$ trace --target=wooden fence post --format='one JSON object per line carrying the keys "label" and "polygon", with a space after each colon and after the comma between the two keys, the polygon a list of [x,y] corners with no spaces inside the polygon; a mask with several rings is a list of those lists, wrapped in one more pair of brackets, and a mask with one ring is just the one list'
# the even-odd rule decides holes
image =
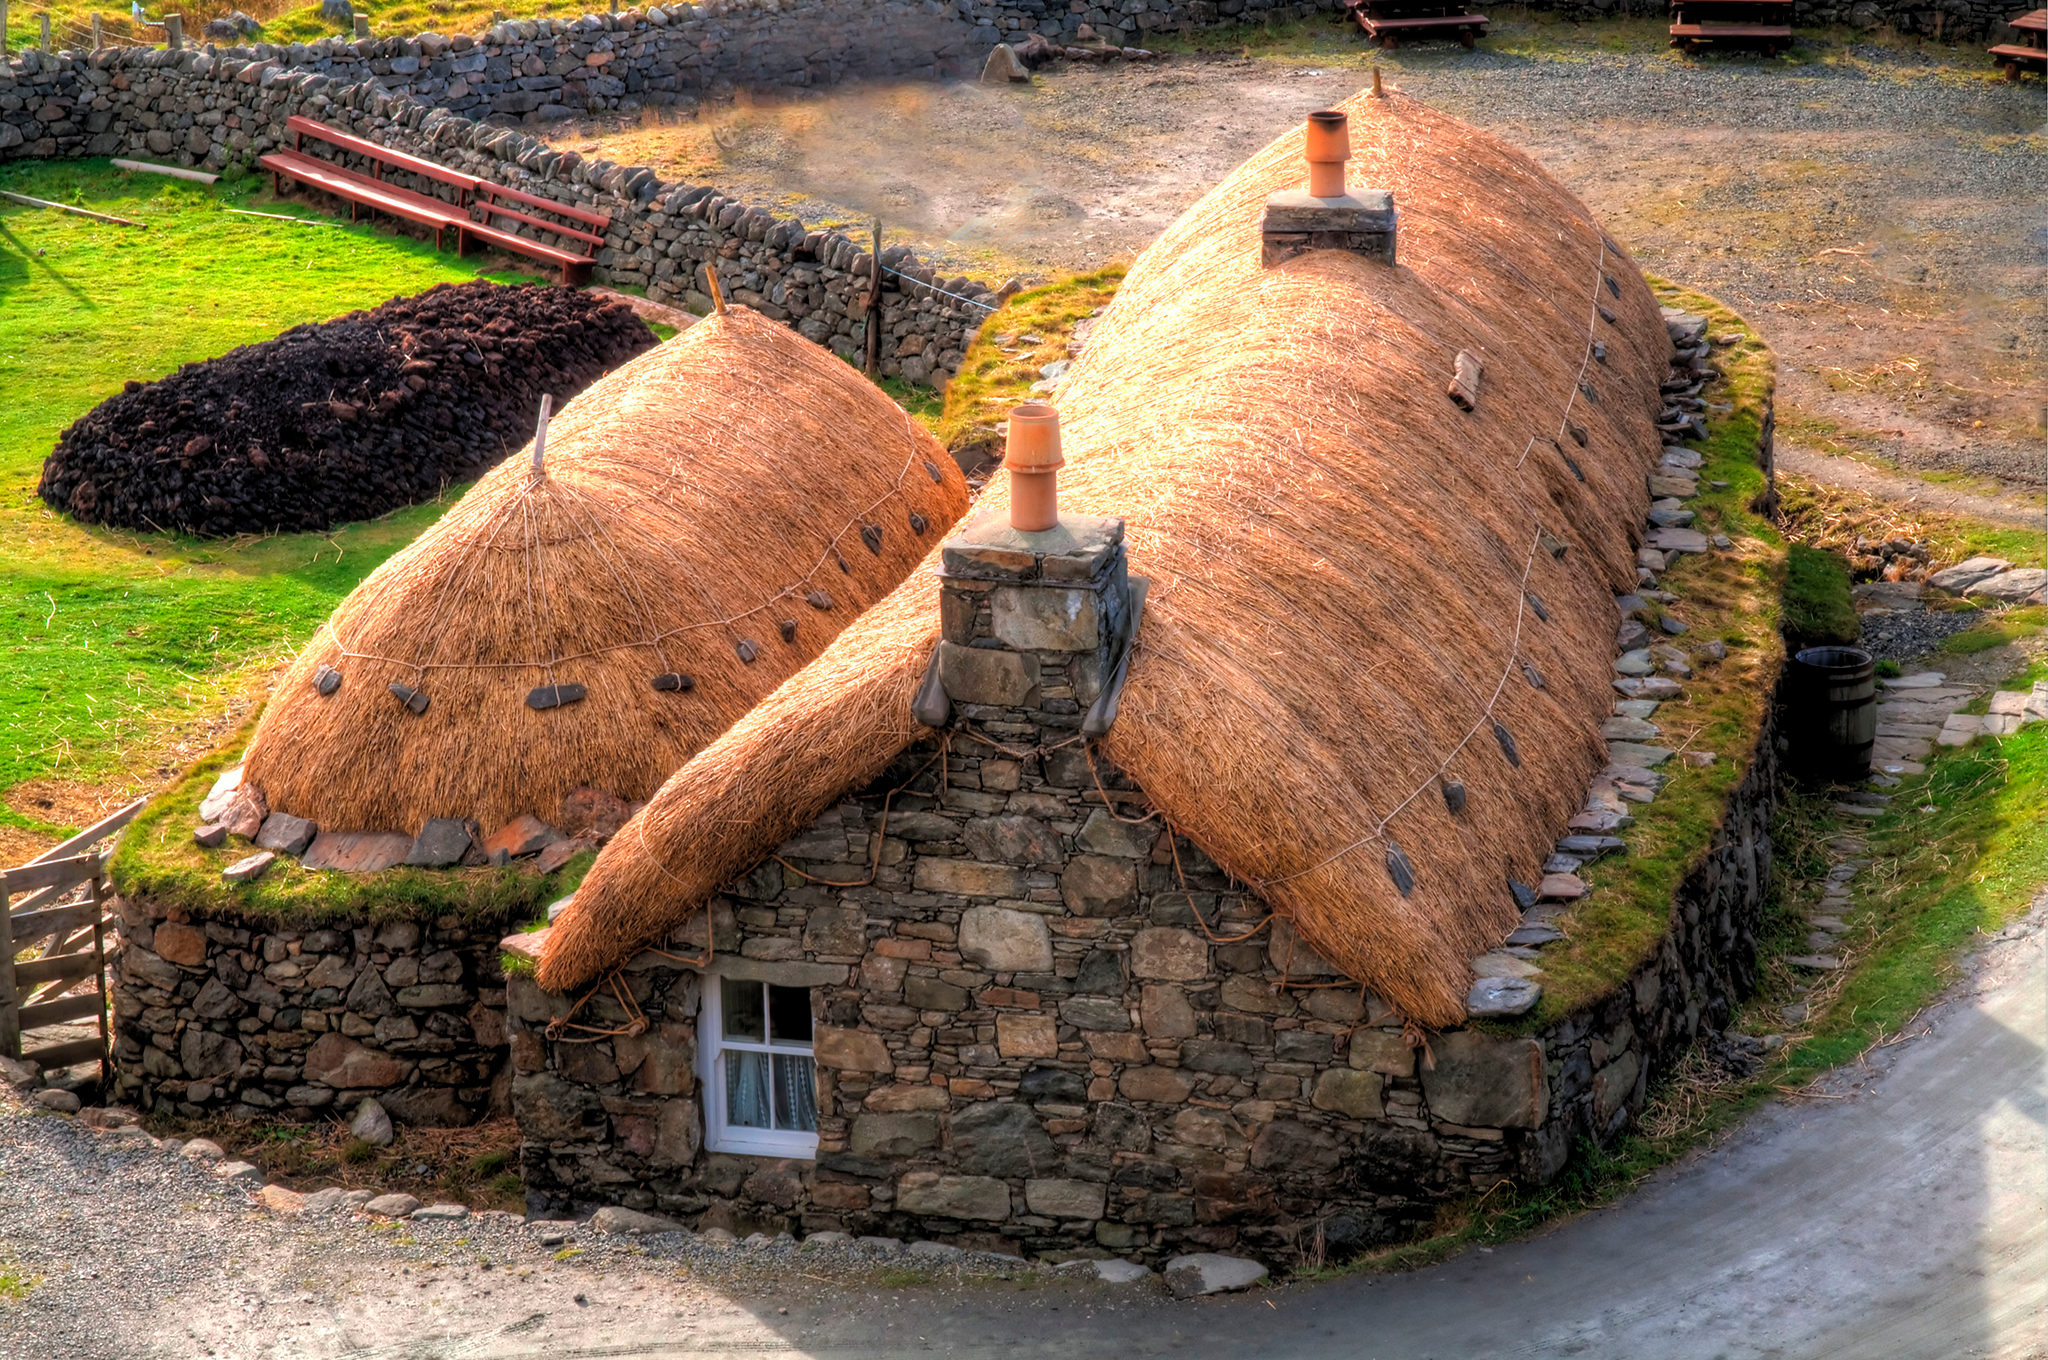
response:
{"label": "wooden fence post", "polygon": [[11,895],[0,889],[0,1056],[19,1059],[21,1047],[17,990],[14,972],[14,949],[12,940]]}
{"label": "wooden fence post", "polygon": [[38,15],[40,30],[40,50],[46,54],[52,52],[51,39],[51,25],[49,16],[46,11]]}
{"label": "wooden fence post", "polygon": [[177,14],[166,14],[164,18],[168,49],[174,51],[183,49],[182,16]]}
{"label": "wooden fence post", "polygon": [[5,61],[7,50],[6,44],[8,5],[7,0],[0,0],[0,61]]}
{"label": "wooden fence post", "polygon": [[92,42],[92,50],[97,51],[104,47],[104,42],[101,17],[96,10],[91,16]]}
{"label": "wooden fence post", "polygon": [[882,270],[883,229],[878,217],[873,224],[870,287],[866,301],[865,322],[865,372],[872,380],[881,377],[880,367]]}
{"label": "wooden fence post", "polygon": [[353,19],[353,32],[355,39],[362,40],[370,37],[370,30],[368,17],[361,15],[355,15]]}

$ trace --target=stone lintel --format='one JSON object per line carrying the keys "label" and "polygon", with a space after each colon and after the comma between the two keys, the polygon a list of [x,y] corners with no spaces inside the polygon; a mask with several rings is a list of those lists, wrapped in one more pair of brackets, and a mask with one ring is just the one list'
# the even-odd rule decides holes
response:
{"label": "stone lintel", "polygon": [[1125,523],[1119,518],[1065,514],[1053,529],[1037,532],[1018,531],[1009,524],[1006,511],[990,509],[972,518],[942,548],[941,576],[987,581],[1093,583],[1105,577],[1110,564],[1121,552]]}
{"label": "stone lintel", "polygon": [[1317,198],[1302,190],[1284,191],[1268,197],[1261,225],[1262,263],[1268,267],[1312,250],[1340,250],[1392,265],[1396,261],[1397,214],[1390,191],[1361,189],[1339,198]]}

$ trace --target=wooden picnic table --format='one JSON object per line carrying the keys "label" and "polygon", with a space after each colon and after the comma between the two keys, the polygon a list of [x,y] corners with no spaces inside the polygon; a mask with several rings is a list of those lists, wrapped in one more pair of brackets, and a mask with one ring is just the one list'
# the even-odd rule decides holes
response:
{"label": "wooden picnic table", "polygon": [[1989,50],[1994,59],[2003,69],[2007,80],[2018,81],[2028,71],[2048,75],[2048,9],[2038,9],[2008,21],[2009,26],[2018,31],[2021,41],[2017,43],[1993,45]]}

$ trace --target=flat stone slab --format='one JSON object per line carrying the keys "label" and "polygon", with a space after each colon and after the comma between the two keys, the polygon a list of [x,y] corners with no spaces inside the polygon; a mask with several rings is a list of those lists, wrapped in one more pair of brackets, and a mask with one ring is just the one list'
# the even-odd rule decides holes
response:
{"label": "flat stone slab", "polygon": [[1567,828],[1574,832],[1602,834],[1632,826],[1634,819],[1629,814],[1606,811],[1582,811],[1567,821]]}
{"label": "flat stone slab", "polygon": [[1167,1284],[1174,1297],[1181,1299],[1247,1289],[1268,1278],[1269,1273],[1266,1267],[1255,1261],[1212,1253],[1200,1253],[1173,1258],[1166,1263],[1163,1273]]}
{"label": "flat stone slab", "polygon": [[1672,751],[1664,747],[1627,742],[1609,742],[1609,760],[1611,764],[1637,767],[1648,770],[1653,769],[1671,757]]}
{"label": "flat stone slab", "polygon": [[1970,586],[2003,573],[2012,568],[2008,560],[1979,555],[1932,574],[1926,579],[1926,584],[1945,591],[1960,593]]}
{"label": "flat stone slab", "polygon": [[1709,548],[1709,541],[1704,534],[1691,528],[1659,527],[1651,531],[1647,538],[1649,546],[1666,553],[1678,552],[1705,554]]}
{"label": "flat stone slab", "polygon": [[376,872],[404,863],[413,846],[413,838],[397,833],[362,832],[323,832],[314,838],[302,860],[303,866],[313,869],[353,872]]}
{"label": "flat stone slab", "polygon": [[403,862],[412,866],[439,868],[457,865],[472,846],[472,839],[465,823],[458,819],[437,818],[428,820],[409,850]]}
{"label": "flat stone slab", "polygon": [[1651,474],[1647,479],[1649,492],[1653,498],[1673,497],[1677,498],[1688,497],[1696,493],[1697,479],[1677,475],[1673,473]]}
{"label": "flat stone slab", "polygon": [[314,839],[318,829],[310,820],[281,812],[272,812],[264,821],[255,839],[255,844],[260,848],[290,855],[300,855]]}
{"label": "flat stone slab", "polygon": [[467,1218],[470,1214],[466,1205],[453,1203],[442,1203],[422,1207],[414,1211],[411,1217],[416,1222],[423,1220],[458,1220]]}
{"label": "flat stone slab", "polygon": [[1539,898],[1556,901],[1576,900],[1585,896],[1588,891],[1588,885],[1574,873],[1549,873],[1543,877],[1537,888]]}
{"label": "flat stone slab", "polygon": [[2048,571],[2040,568],[2025,568],[2007,571],[1977,582],[1967,587],[1966,594],[1973,596],[1987,596],[2008,602],[2019,603],[2048,587]]}
{"label": "flat stone slab", "polygon": [[1478,979],[1468,993],[1465,1006],[1471,1018],[1510,1018],[1528,1013],[1539,1003],[1543,990],[1540,984],[1528,978],[1516,977],[1486,977]]}
{"label": "flat stone slab", "polygon": [[1886,690],[1932,687],[1941,685],[1946,680],[1946,674],[1941,672],[1925,671],[1887,679],[1880,682]]}
{"label": "flat stone slab", "polygon": [[1611,740],[1635,741],[1651,739],[1661,735],[1661,728],[1641,718],[1617,715],[1602,721],[1601,735]]}
{"label": "flat stone slab", "polygon": [[1101,1281],[1111,1284],[1128,1284],[1151,1277],[1154,1273],[1150,1268],[1132,1261],[1117,1259],[1088,1262],[1093,1274]]}
{"label": "flat stone slab", "polygon": [[1531,962],[1500,951],[1494,951],[1480,956],[1471,961],[1470,968],[1475,978],[1511,978],[1524,979],[1540,976],[1543,970]]}
{"label": "flat stone slab", "polygon": [[1843,965],[1839,958],[1831,955],[1813,954],[1814,955],[1788,956],[1785,961],[1792,966],[1813,971],[1830,971],[1840,969]]}
{"label": "flat stone slab", "polygon": [[1505,944],[1512,946],[1537,947],[1563,939],[1564,933],[1551,924],[1537,922],[1520,926],[1507,937]]}
{"label": "flat stone slab", "polygon": [[1874,819],[1884,815],[1886,808],[1837,802],[1830,805],[1830,811],[1840,815],[1846,815],[1869,819]]}
{"label": "flat stone slab", "polygon": [[200,805],[199,815],[201,822],[210,823],[220,818],[241,786],[243,775],[243,767],[237,766],[224,772],[218,776],[207,796]]}
{"label": "flat stone slab", "polygon": [[394,1193],[374,1197],[363,1204],[364,1211],[374,1215],[393,1218],[404,1218],[420,1208],[422,1203],[414,1196],[402,1193]]}
{"label": "flat stone slab", "polygon": [[248,883],[260,878],[276,858],[276,853],[268,850],[253,854],[235,862],[222,870],[222,878],[228,883]]}

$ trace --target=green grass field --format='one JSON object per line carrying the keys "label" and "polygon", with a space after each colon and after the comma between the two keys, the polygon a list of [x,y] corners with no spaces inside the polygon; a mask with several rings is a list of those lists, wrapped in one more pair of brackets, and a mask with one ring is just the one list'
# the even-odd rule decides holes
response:
{"label": "green grass field", "polygon": [[56,212],[0,203],[0,476],[0,798],[0,826],[57,829],[7,798],[16,785],[39,778],[96,781],[156,773],[175,730],[219,715],[228,697],[292,650],[365,573],[432,522],[446,506],[423,505],[334,532],[209,541],[87,527],[57,516],[34,495],[42,461],[63,429],[132,379],[148,380],[279,332],[478,274],[476,264],[367,226],[307,225],[232,214],[232,208],[315,216],[301,204],[272,202],[260,176],[212,187],[116,170],[100,161],[0,167],[0,188],[147,223],[144,229],[106,225]]}

